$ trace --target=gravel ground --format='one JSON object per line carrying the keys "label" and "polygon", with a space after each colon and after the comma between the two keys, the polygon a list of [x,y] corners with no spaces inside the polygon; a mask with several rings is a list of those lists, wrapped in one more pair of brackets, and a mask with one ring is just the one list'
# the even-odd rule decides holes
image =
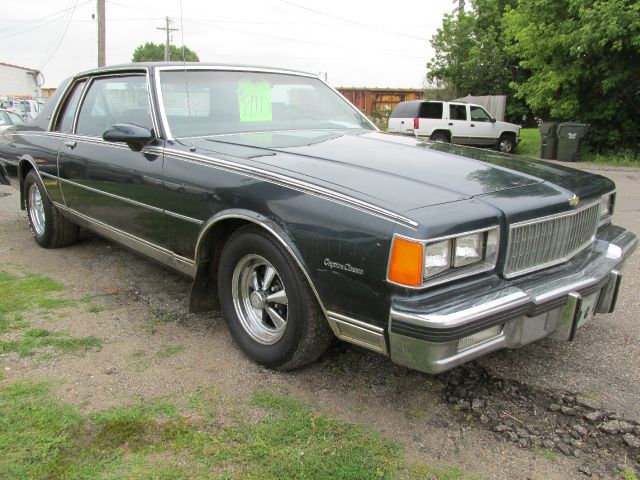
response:
{"label": "gravel ground", "polygon": [[[147,398],[189,391],[203,385],[214,386],[228,403],[241,403],[255,391],[268,390],[301,398],[342,419],[365,424],[402,443],[409,459],[431,463],[460,465],[469,474],[487,478],[563,479],[568,478],[611,478],[625,468],[640,469],[639,420],[640,413],[639,334],[636,327],[639,297],[632,295],[637,291],[639,255],[633,258],[627,269],[617,313],[599,316],[580,331],[575,343],[544,342],[518,350],[496,353],[478,362],[439,376],[424,375],[392,364],[384,357],[338,342],[315,365],[290,373],[272,372],[247,360],[234,345],[217,313],[195,315],[187,313],[188,280],[91,234],[86,233],[75,247],[44,251],[32,241],[16,191],[0,185],[0,263],[6,272],[38,272],[62,282],[67,288],[64,295],[75,298],[93,294],[101,311],[89,311],[86,305],[64,308],[63,315],[31,319],[33,325],[63,330],[73,335],[96,335],[106,342],[101,350],[80,355],[64,355],[42,361],[32,357],[19,358],[13,354],[0,355],[6,383],[19,378],[56,379],[60,397],[79,406],[84,411],[94,411]],[[617,223],[640,233],[638,209],[640,170],[609,169],[598,172],[613,178],[618,185]],[[174,356],[161,356],[168,347],[176,347]]]}

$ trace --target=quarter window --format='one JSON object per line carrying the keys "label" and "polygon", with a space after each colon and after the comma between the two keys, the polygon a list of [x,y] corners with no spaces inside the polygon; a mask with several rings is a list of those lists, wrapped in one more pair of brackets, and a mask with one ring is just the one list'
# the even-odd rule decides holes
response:
{"label": "quarter window", "polygon": [[426,102],[421,105],[420,114],[420,118],[433,119],[442,119],[443,108],[443,104],[440,102]]}
{"label": "quarter window", "polygon": [[450,107],[449,118],[451,120],[461,120],[466,121],[467,119],[466,105],[462,105],[450,104],[449,109]]}
{"label": "quarter window", "polygon": [[78,134],[101,137],[106,130],[115,124],[126,123],[135,124],[152,130],[153,126],[149,106],[146,76],[131,76],[129,77],[112,77],[95,79],[91,84],[80,109],[76,130]]}
{"label": "quarter window", "polygon": [[54,131],[57,131],[69,133],[72,131],[73,121],[78,104],[86,81],[82,80],[75,84],[71,93],[67,98],[66,102],[63,106],[61,112],[58,117]]}

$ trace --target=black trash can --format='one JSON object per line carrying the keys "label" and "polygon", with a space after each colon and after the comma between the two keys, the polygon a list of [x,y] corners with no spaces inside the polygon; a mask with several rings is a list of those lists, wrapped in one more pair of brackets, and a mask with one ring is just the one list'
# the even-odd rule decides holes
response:
{"label": "black trash can", "polygon": [[557,122],[546,122],[539,125],[539,129],[541,137],[541,147],[540,158],[545,159],[556,159],[557,153]]}
{"label": "black trash can", "polygon": [[559,124],[557,131],[558,143],[557,159],[563,161],[572,161],[570,162],[580,161],[580,148],[583,140],[586,136],[590,126],[589,124],[571,123],[568,122]]}

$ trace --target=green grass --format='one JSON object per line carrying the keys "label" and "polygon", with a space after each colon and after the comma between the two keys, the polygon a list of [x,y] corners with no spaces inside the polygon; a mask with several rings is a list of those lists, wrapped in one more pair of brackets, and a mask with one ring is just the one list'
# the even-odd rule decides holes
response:
{"label": "green grass", "polygon": [[159,358],[167,358],[178,354],[181,353],[186,350],[186,347],[179,345],[175,346],[167,346],[160,350],[161,351],[156,352],[155,356]]}
{"label": "green grass", "polygon": [[175,315],[170,313],[164,314],[159,314],[149,318],[145,320],[142,327],[144,331],[150,334],[155,334],[158,326],[171,322],[175,320]]}
{"label": "green grass", "polygon": [[34,274],[19,277],[0,271],[0,334],[29,325],[24,319],[22,313],[34,308],[39,308],[43,310],[50,310],[69,305],[71,301],[53,297],[52,294],[63,289],[62,285],[49,278]]}
{"label": "green grass", "polygon": [[104,307],[100,305],[92,304],[87,309],[88,312],[93,313],[98,313],[104,310],[105,309]]}
{"label": "green grass", "polygon": [[537,128],[524,128],[520,130],[521,141],[516,149],[516,154],[536,158],[540,158],[541,139],[539,131]]}
{"label": "green grass", "polygon": [[138,350],[133,353],[130,357],[129,362],[134,371],[139,372],[144,371],[149,368],[151,363],[149,359],[144,351]]}
{"label": "green grass", "polygon": [[102,347],[102,341],[94,336],[82,337],[70,337],[63,333],[38,328],[28,330],[24,332],[17,338],[13,340],[0,340],[0,353],[14,352],[23,357],[31,355],[40,350],[49,348],[58,353],[68,353],[88,350]]}
{"label": "green grass", "polygon": [[186,405],[187,410],[166,401],[148,401],[136,405],[111,409],[83,416],[73,407],[54,400],[46,384],[14,383],[0,389],[0,470],[5,478],[43,479],[48,478],[83,479],[155,478],[162,479],[202,478],[301,479],[432,479],[451,480],[464,478],[463,472],[455,467],[438,468],[423,464],[406,465],[401,448],[395,443],[364,427],[343,422],[316,412],[309,406],[294,399],[281,397],[268,393],[259,393],[252,398],[251,405],[264,415],[253,423],[240,414],[232,425],[220,426],[216,415],[220,405],[216,392],[201,388]]}
{"label": "green grass", "polygon": [[629,468],[619,473],[619,477],[625,480],[637,480],[637,476],[634,471],[633,469]]}

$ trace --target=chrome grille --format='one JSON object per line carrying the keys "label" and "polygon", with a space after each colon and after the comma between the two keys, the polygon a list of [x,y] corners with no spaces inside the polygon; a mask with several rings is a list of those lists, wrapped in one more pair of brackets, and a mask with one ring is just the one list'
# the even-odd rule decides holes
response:
{"label": "chrome grille", "polygon": [[505,277],[512,277],[566,261],[592,243],[599,218],[599,202],[571,212],[519,223],[510,226],[506,259],[504,270]]}

